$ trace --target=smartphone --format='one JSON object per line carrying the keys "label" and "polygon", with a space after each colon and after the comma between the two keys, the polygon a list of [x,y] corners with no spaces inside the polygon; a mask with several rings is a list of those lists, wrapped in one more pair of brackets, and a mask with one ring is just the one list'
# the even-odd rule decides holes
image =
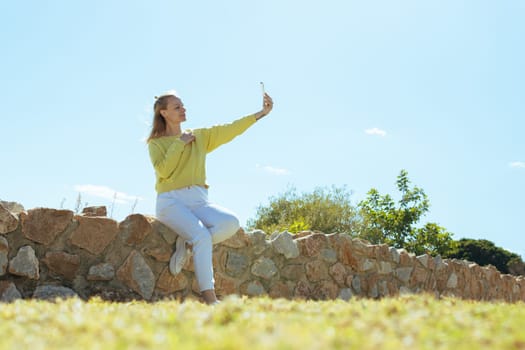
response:
{"label": "smartphone", "polygon": [[264,83],[262,82],[260,82],[261,87],[262,91],[262,95],[264,96],[265,94],[265,90]]}

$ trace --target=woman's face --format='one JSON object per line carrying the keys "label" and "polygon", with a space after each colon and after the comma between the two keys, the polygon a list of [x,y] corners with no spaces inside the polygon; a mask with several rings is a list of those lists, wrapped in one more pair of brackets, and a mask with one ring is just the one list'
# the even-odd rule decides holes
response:
{"label": "woman's face", "polygon": [[181,100],[177,97],[174,96],[169,98],[167,104],[166,109],[160,111],[161,115],[165,118],[167,122],[174,123],[180,123],[186,121],[186,116],[185,114],[186,110]]}

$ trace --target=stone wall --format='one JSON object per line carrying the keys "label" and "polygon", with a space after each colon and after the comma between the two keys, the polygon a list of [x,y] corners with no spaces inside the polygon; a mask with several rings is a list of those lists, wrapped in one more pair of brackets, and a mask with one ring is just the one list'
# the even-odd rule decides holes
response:
{"label": "stone wall", "polygon": [[[525,278],[501,274],[493,267],[483,267],[462,260],[444,260],[426,255],[418,256],[384,245],[371,245],[343,234],[328,234],[305,232],[294,236],[286,232],[267,237],[262,230],[246,233],[241,229],[230,239],[215,246],[213,258],[217,295],[237,294],[252,296],[263,295],[286,298],[326,299],[362,297],[377,298],[407,293],[427,293],[479,300],[525,301]],[[77,295],[85,299],[96,296],[106,299],[120,301],[133,299],[158,300],[165,298],[195,298],[199,293],[191,260],[179,275],[173,276],[169,273],[168,264],[177,235],[152,217],[134,214],[119,223],[105,216],[105,208],[92,208],[81,215],[74,215],[73,211],[44,208],[17,210],[0,204],[0,300],[9,301],[19,298],[51,298]]]}

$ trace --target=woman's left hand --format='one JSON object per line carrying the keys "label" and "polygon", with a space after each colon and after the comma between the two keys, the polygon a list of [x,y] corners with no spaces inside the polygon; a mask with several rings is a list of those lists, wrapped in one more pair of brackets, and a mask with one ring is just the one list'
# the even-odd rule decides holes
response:
{"label": "woman's left hand", "polygon": [[273,101],[271,97],[266,93],[265,92],[263,99],[263,108],[260,112],[256,113],[256,116],[257,120],[265,116],[270,113],[273,108]]}

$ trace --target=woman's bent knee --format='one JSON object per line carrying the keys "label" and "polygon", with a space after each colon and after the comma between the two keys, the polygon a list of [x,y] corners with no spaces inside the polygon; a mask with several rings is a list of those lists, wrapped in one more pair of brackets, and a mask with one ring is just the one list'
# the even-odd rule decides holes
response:
{"label": "woman's bent knee", "polygon": [[226,230],[231,232],[231,235],[235,234],[240,228],[240,223],[237,217],[233,216],[226,222],[227,229]]}
{"label": "woman's bent knee", "polygon": [[233,216],[229,216],[228,218],[223,220],[214,227],[214,231],[212,234],[213,239],[213,243],[218,243],[223,241],[233,236],[240,228],[240,223],[237,217]]}

